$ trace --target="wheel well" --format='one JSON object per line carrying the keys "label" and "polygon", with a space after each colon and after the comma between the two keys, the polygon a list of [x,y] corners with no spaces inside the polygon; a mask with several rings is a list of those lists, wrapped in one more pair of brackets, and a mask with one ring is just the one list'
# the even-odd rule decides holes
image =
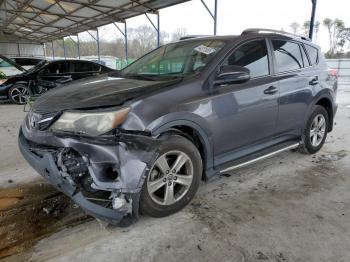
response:
{"label": "wheel well", "polygon": [[329,123],[328,132],[332,131],[333,127],[333,110],[331,101],[327,98],[322,98],[315,104],[321,106],[325,108],[328,114]]}
{"label": "wheel well", "polygon": [[200,153],[202,159],[203,167],[202,179],[205,180],[206,160],[207,155],[205,145],[203,140],[201,136],[198,131],[191,127],[183,125],[179,126],[175,126],[170,129],[174,131],[176,131],[181,135],[193,142],[193,143],[197,148]]}

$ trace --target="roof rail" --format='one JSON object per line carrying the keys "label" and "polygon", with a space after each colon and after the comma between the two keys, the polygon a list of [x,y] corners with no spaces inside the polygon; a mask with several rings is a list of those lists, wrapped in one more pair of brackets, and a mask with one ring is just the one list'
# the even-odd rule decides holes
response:
{"label": "roof rail", "polygon": [[194,38],[207,37],[212,36],[210,35],[186,35],[188,36],[184,36],[179,39],[181,42],[181,40],[185,40]]}
{"label": "roof rail", "polygon": [[278,30],[269,29],[259,28],[250,28],[245,30],[240,34],[242,35],[246,35],[252,33],[258,33],[263,32],[274,33],[278,34],[283,35],[300,38],[300,39],[304,40],[311,41],[311,39],[307,37],[302,36],[291,33]]}

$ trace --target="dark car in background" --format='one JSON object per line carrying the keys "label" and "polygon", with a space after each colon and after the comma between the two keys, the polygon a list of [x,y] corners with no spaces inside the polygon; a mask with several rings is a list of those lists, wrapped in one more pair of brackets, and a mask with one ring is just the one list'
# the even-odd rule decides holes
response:
{"label": "dark car in background", "polygon": [[19,146],[23,155],[33,168],[56,187],[70,197],[89,214],[112,223],[117,223],[130,217],[137,217],[138,212],[157,217],[165,216],[180,210],[193,198],[202,179],[206,180],[214,175],[227,172],[286,150],[299,148],[304,153],[313,154],[321,149],[329,132],[333,130],[333,121],[336,110],[337,77],[328,69],[319,47],[307,39],[270,30],[253,29],[244,31],[241,35],[193,38],[165,45],[151,52],[119,72],[107,74],[73,83],[45,94],[37,100],[23,122],[19,135]]}
{"label": "dark car in background", "polygon": [[52,61],[42,60],[33,67],[27,70],[17,64],[17,68],[21,68],[23,73],[12,76],[10,76],[0,84],[0,97],[6,99],[10,99],[13,103],[22,104],[26,103],[28,95],[37,96],[42,94],[51,89],[75,80],[98,75],[110,72],[114,70],[99,64],[90,61],[78,60],[60,60]]}

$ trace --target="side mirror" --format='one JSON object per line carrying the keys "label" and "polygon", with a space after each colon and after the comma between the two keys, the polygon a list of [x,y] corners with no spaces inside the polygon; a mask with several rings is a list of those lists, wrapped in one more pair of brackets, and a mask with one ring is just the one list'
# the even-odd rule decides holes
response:
{"label": "side mirror", "polygon": [[232,65],[224,65],[226,66],[221,66],[220,71],[218,75],[214,81],[214,85],[219,85],[237,83],[248,81],[250,78],[250,70],[244,67]]}

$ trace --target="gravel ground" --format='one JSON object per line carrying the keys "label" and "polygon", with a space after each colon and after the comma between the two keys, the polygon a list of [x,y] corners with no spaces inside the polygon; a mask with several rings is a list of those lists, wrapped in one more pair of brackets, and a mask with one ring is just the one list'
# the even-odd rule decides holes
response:
{"label": "gravel ground", "polygon": [[[64,214],[55,218],[54,213],[39,209],[35,212],[44,212],[58,223],[54,224],[46,217],[35,222],[54,229],[45,231],[25,248],[20,248],[21,253],[4,258],[4,261],[176,261],[344,261],[350,261],[350,191],[350,86],[343,85],[338,93],[339,110],[335,120],[336,124],[334,131],[330,133],[322,150],[314,156],[303,155],[296,152],[287,152],[226,175],[217,177],[201,185],[199,192],[191,204],[182,211],[169,217],[159,219],[143,217],[135,224],[127,228],[106,227],[95,220],[84,220],[80,223],[76,223],[77,217],[84,215],[73,209],[74,215],[73,223]],[[24,114],[21,107],[5,104],[0,106],[0,134],[1,138],[0,157],[0,189],[5,190],[9,187],[25,187],[42,182],[41,178],[25,163],[18,152],[16,139],[17,131]],[[23,189],[20,200],[7,203],[7,209],[12,206],[18,207],[19,203],[28,197],[32,199],[30,191]],[[65,228],[58,222],[65,218],[69,226]],[[9,223],[8,228],[17,228],[17,223]],[[31,230],[29,226],[24,227],[23,234]],[[0,239],[8,236],[0,231]],[[19,238],[13,244],[20,245]],[[38,202],[37,198],[33,198],[32,203]]]}

